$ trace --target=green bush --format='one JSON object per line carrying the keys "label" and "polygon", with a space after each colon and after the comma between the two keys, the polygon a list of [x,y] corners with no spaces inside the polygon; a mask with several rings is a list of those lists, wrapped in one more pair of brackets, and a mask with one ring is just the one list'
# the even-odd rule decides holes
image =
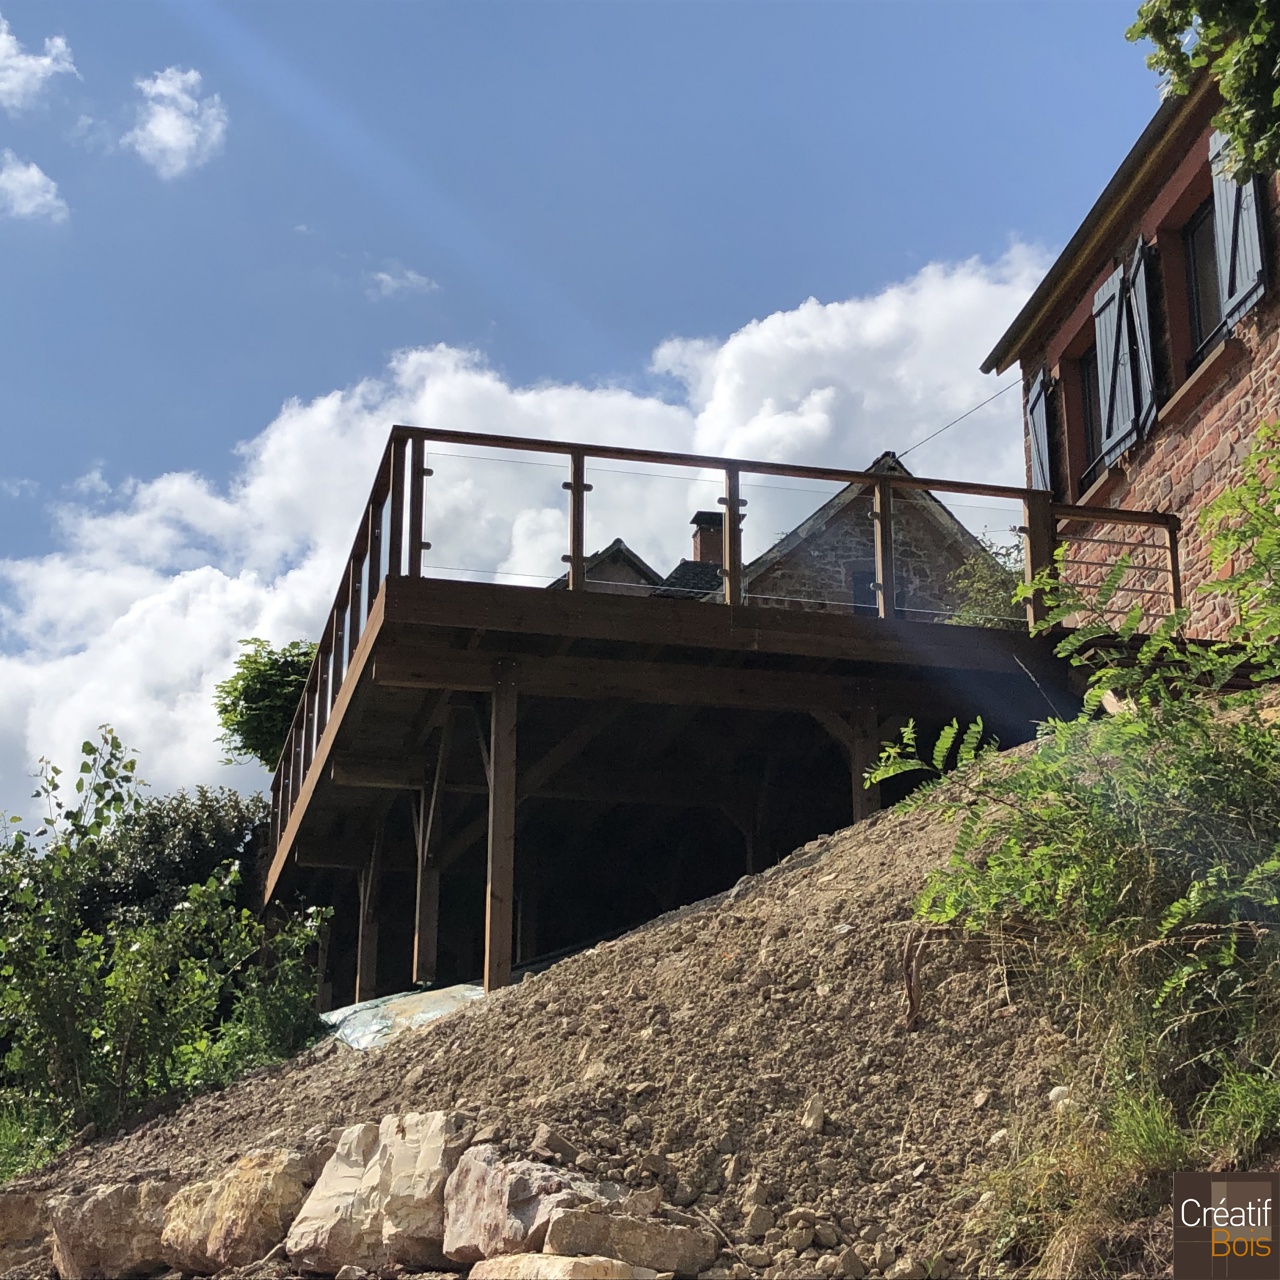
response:
{"label": "green bush", "polygon": [[31,834],[12,821],[0,838],[0,1045],[3,1049],[3,1086],[20,1093],[31,1113],[108,1127],[131,1114],[144,1101],[222,1082],[243,1068],[301,1048],[315,1029],[313,973],[306,959],[321,923],[316,911],[284,920],[273,930],[236,902],[239,873],[234,861],[224,864],[164,913],[102,921],[91,890],[104,879],[104,852],[140,811],[133,763],[109,729],[99,743],[85,742],[73,801],[63,800],[64,779],[58,767],[46,764],[40,793],[49,805],[46,823]]}
{"label": "green bush", "polygon": [[980,538],[981,548],[950,573],[946,582],[948,604],[952,611],[947,621],[954,625],[966,625],[1018,630],[1025,628],[1025,610],[1013,601],[1023,578],[1023,549],[1021,545],[997,543],[985,536]]}
{"label": "green bush", "polygon": [[223,732],[219,740],[228,750],[230,759],[256,759],[268,769],[275,768],[299,703],[317,648],[313,642],[298,639],[277,650],[259,637],[239,641],[244,650],[237,660],[232,675],[215,687],[215,707]]}

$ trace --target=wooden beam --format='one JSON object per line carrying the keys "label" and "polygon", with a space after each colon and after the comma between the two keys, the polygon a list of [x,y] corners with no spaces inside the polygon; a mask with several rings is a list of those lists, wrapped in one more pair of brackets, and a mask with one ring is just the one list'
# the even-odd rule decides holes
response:
{"label": "wooden beam", "polygon": [[[801,710],[851,704],[855,681],[847,677],[746,668],[710,667],[686,663],[645,663],[622,660],[523,655],[511,658],[515,678],[526,695],[587,699],[616,699],[654,704],[736,707],[753,710]],[[443,649],[429,653],[394,653],[375,661],[373,683],[388,688],[447,688],[486,691],[495,687],[495,665],[501,659]]]}
{"label": "wooden beam", "polygon": [[384,833],[384,818],[379,818],[374,829],[373,843],[368,860],[360,872],[358,880],[359,908],[355,1002],[359,1003],[376,997],[379,920],[378,915],[378,904],[381,876],[382,848]]}
{"label": "wooden beam", "polygon": [[419,791],[415,813],[417,873],[412,981],[427,987],[434,982],[437,974],[440,870],[434,851],[440,832],[451,740],[451,718],[446,714],[442,727],[436,766],[429,795],[424,788]]}
{"label": "wooden beam", "polygon": [[966,670],[1019,671],[1018,661],[1035,662],[1037,648],[1024,633],[1010,631],[876,618],[861,615],[784,609],[748,604],[731,610],[708,608],[705,602],[659,597],[636,597],[589,592],[552,592],[537,588],[447,580],[400,578],[386,585],[386,622],[397,625],[399,638],[411,643],[415,632],[472,628],[505,633],[711,649]]}
{"label": "wooden beam", "polygon": [[516,749],[517,709],[517,687],[513,667],[504,661],[498,665],[492,699],[490,746],[490,787],[484,976],[485,992],[510,984],[512,966],[515,819],[517,796]]}

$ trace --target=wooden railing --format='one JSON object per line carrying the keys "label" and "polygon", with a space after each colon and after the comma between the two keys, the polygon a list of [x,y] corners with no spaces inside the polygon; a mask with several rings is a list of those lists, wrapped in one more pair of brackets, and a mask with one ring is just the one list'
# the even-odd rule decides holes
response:
{"label": "wooden railing", "polygon": [[[1103,525],[1163,533],[1165,589],[1145,585],[1132,590],[1168,600],[1171,609],[1181,606],[1177,540],[1179,520],[1171,514],[1058,504],[1048,492],[1007,486],[619,447],[591,445],[468,432],[396,426],[392,429],[273,780],[273,848],[284,831],[384,578],[423,576],[424,531],[428,443],[556,455],[566,459],[568,476],[562,487],[568,491],[567,542],[568,590],[586,590],[585,509],[588,459],[673,466],[694,471],[719,471],[723,477],[724,536],[723,603],[744,604],[741,480],[744,474],[870,486],[873,502],[876,612],[882,619],[895,617],[893,509],[894,491],[909,490],[997,498],[1021,503],[1027,579],[1052,565],[1059,541],[1123,546],[1123,540],[1090,536]],[[1039,621],[1043,607],[1036,601],[1027,606],[1028,624]],[[1144,561],[1143,573],[1157,567]]]}

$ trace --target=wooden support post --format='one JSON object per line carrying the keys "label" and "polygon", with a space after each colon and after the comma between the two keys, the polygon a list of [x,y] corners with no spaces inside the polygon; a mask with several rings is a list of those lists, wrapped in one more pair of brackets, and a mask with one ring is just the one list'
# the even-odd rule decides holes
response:
{"label": "wooden support post", "polygon": [[874,491],[873,505],[877,606],[879,618],[892,620],[896,615],[896,599],[892,510],[893,489],[891,481],[886,477],[877,478]]}
{"label": "wooden support post", "polygon": [[377,965],[379,924],[378,909],[384,827],[384,819],[380,816],[375,826],[372,849],[368,860],[360,871],[358,880],[359,902],[359,919],[355,997],[356,1004],[374,998],[377,993]]}
{"label": "wooden support post", "polygon": [[518,898],[516,928],[517,962],[523,964],[529,962],[537,953],[539,903],[540,899],[540,887],[535,876],[527,878]]}
{"label": "wooden support post", "polygon": [[569,553],[561,559],[568,564],[568,589],[575,590],[586,590],[585,569],[585,494],[593,488],[585,481],[585,450],[578,448],[570,452],[570,480],[561,486],[569,492]]}
{"label": "wooden support post", "polygon": [[723,520],[724,588],[724,602],[731,605],[740,605],[744,602],[742,570],[741,509],[744,504],[740,495],[740,473],[737,467],[725,467],[725,496],[718,501],[725,507]]}
{"label": "wooden support post", "polygon": [[500,661],[496,666],[496,680],[492,700],[490,747],[490,771],[484,984],[486,992],[510,984],[512,961],[514,846],[517,793],[516,753],[517,692],[510,663]]}
{"label": "wooden support post", "polygon": [[1176,611],[1183,607],[1183,598],[1180,571],[1178,538],[1180,523],[1177,517],[1170,517],[1170,521],[1165,527],[1167,547],[1167,559],[1170,584],[1172,608]]}
{"label": "wooden support post", "polygon": [[330,921],[325,921],[321,926],[318,941],[316,1010],[319,1015],[325,1013],[333,1009],[333,985],[329,977]]}
{"label": "wooden support post", "polygon": [[850,728],[852,732],[850,755],[851,778],[853,794],[853,819],[858,822],[882,808],[879,784],[867,787],[864,782],[865,773],[875,765],[880,753],[879,730],[877,710],[868,690],[865,699],[861,699],[853,711]]}
{"label": "wooden support post", "polygon": [[[1052,510],[1052,494],[1046,491],[1029,490],[1023,500],[1024,520],[1024,581],[1030,583],[1040,572],[1053,567],[1056,538],[1056,528]],[[1037,595],[1026,602],[1027,627],[1033,628],[1044,620],[1048,612],[1043,600]]]}
{"label": "wooden support post", "polygon": [[417,985],[430,986],[436,979],[438,950],[440,866],[433,853],[441,825],[451,740],[451,717],[446,710],[442,728],[436,767],[429,796],[424,787],[419,793],[415,817],[417,851],[417,883],[412,980]]}

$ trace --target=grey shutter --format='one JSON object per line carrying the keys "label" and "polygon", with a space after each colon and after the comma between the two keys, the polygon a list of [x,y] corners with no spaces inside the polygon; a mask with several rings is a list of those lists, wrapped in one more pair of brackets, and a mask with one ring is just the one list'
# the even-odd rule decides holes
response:
{"label": "grey shutter", "polygon": [[1042,369],[1035,376],[1028,391],[1027,410],[1027,420],[1030,445],[1031,469],[1031,485],[1033,489],[1052,490],[1047,415],[1047,399],[1048,382]]}
{"label": "grey shutter", "polygon": [[1145,436],[1154,421],[1157,409],[1147,274],[1149,256],[1145,242],[1140,237],[1130,270],[1127,297],[1127,307],[1134,361],[1135,425],[1139,436]]}
{"label": "grey shutter", "polygon": [[1122,266],[1116,269],[1095,295],[1093,309],[1098,367],[1101,414],[1101,443],[1104,466],[1109,466],[1132,441],[1135,434],[1134,386],[1126,311],[1125,274]]}
{"label": "grey shutter", "polygon": [[1210,140],[1210,157],[1212,165],[1215,225],[1215,243],[1224,327],[1228,329],[1251,307],[1265,286],[1265,276],[1257,183],[1253,180],[1238,184],[1225,170],[1225,154],[1229,142],[1224,134],[1215,131]]}

